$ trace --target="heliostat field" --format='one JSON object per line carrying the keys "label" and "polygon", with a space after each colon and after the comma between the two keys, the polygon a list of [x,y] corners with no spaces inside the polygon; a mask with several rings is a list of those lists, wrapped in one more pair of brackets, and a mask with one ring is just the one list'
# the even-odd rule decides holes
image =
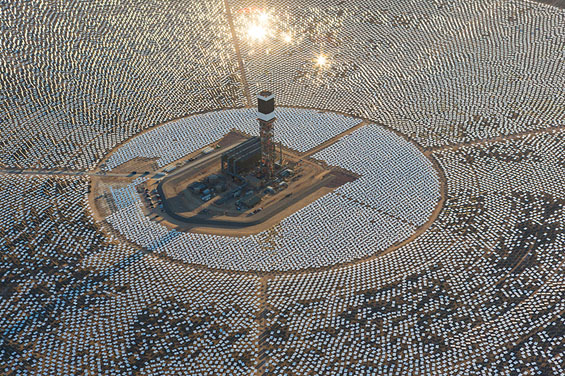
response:
{"label": "heliostat field", "polygon": [[[564,375],[565,123],[565,12],[562,2],[518,0],[436,1],[259,1],[236,0],[5,1],[0,7],[0,375],[132,375]],[[216,177],[214,161],[239,142],[261,136],[255,98],[265,89],[276,95],[274,138],[282,160],[292,161],[263,186],[260,180]],[[184,202],[201,204],[192,210],[202,217],[222,212],[249,221],[267,216],[269,200],[293,203],[276,216],[248,229],[180,225],[168,215],[158,186],[179,171],[209,162],[212,173],[183,177],[193,191],[183,188]],[[314,179],[327,179],[303,201],[295,199]],[[249,204],[256,194],[263,201]]]}

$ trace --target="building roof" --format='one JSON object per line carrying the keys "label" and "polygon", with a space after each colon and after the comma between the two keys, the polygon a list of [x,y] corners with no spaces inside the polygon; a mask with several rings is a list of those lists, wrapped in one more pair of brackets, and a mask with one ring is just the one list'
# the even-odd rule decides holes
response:
{"label": "building roof", "polygon": [[254,206],[261,201],[261,198],[260,197],[256,195],[253,195],[246,198],[241,199],[242,204],[249,208],[253,207]]}

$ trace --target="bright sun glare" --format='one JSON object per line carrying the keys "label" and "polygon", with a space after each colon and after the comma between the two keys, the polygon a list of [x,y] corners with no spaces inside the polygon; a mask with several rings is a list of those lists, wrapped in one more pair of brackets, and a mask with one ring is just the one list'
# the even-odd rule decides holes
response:
{"label": "bright sun glare", "polygon": [[259,21],[264,24],[265,23],[267,22],[268,18],[268,14],[266,13],[260,13],[258,17]]}
{"label": "bright sun glare", "polygon": [[267,34],[267,30],[262,25],[252,24],[248,29],[248,37],[253,40],[260,41],[264,40]]}
{"label": "bright sun glare", "polygon": [[327,64],[327,60],[326,56],[322,55],[321,55],[317,57],[316,62],[318,66],[323,66]]}
{"label": "bright sun glare", "polygon": [[269,23],[270,17],[267,12],[262,11],[255,15],[253,23],[250,23],[247,32],[248,37],[250,40],[259,42],[263,41],[267,38],[269,29]]}

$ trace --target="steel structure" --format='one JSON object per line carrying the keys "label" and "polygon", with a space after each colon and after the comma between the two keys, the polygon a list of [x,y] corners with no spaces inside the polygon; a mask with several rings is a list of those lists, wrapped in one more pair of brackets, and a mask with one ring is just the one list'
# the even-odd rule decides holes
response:
{"label": "steel structure", "polygon": [[260,160],[261,154],[261,146],[259,137],[252,137],[234,148],[222,154],[221,159],[221,164],[222,172],[234,176],[238,176],[241,171],[247,169],[251,168]]}

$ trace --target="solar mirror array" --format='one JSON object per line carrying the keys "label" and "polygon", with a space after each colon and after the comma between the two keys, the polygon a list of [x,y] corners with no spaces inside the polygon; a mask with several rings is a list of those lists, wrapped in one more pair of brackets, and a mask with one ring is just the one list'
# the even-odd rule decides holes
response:
{"label": "solar mirror array", "polygon": [[[364,1],[276,0],[258,3],[246,0],[92,1],[4,1],[0,10],[0,375],[140,374],[389,375],[423,374],[428,375],[565,375],[564,257],[565,241],[565,12],[562,2],[506,1]],[[231,129],[257,136],[253,97],[265,87],[277,94],[276,142],[334,168],[359,175],[260,233],[238,237],[171,230],[144,214],[137,185],[150,177],[136,175],[111,187],[112,208],[107,216],[99,219],[92,204],[92,181],[105,174],[110,180],[120,168],[137,158],[153,159],[159,169],[222,138]]]}

